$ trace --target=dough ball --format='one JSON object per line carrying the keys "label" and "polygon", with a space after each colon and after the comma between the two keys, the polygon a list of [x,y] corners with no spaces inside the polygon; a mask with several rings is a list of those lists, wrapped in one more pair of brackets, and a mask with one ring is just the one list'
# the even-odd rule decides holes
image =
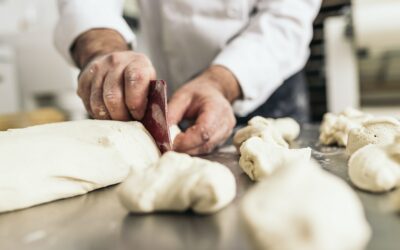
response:
{"label": "dough ball", "polygon": [[346,183],[337,177],[322,170],[313,161],[297,163],[293,162],[294,166],[280,169],[269,178],[260,182],[247,193],[241,203],[241,211],[248,233],[257,249],[269,249],[273,250],[290,249],[326,250],[334,249],[347,250],[360,250],[365,248],[371,235],[371,231],[364,214],[363,208],[357,196]]}
{"label": "dough ball", "polygon": [[253,124],[255,125],[249,125],[237,131],[233,139],[233,142],[237,149],[239,149],[243,142],[244,142],[250,138],[254,137],[258,137],[264,141],[270,143],[274,145],[278,145],[287,148],[289,147],[288,143],[284,140],[281,134],[271,125],[257,124]]}
{"label": "dough ball", "polygon": [[183,211],[190,209],[198,213],[212,213],[217,211],[228,205],[234,199],[236,192],[236,183],[233,175],[229,169],[218,163],[174,152],[166,152],[156,164],[142,172],[132,173],[121,185],[118,193],[122,203],[129,211],[137,213],[147,213],[159,211]]}
{"label": "dough ball", "polygon": [[292,161],[309,161],[311,157],[311,148],[297,149],[289,149],[272,144],[264,141],[260,138],[256,137],[252,137],[244,142],[240,148],[240,155],[239,165],[243,170],[252,180],[257,181],[269,176],[277,169],[286,166]]}
{"label": "dough ball", "polygon": [[157,161],[160,154],[156,146],[146,130],[139,122],[100,121],[96,120],[79,121],[56,123],[0,132],[0,212],[16,210],[60,199],[81,195],[93,190],[118,183],[125,179],[130,172],[139,172]]}
{"label": "dough ball", "polygon": [[256,116],[250,119],[247,126],[237,131],[233,139],[234,145],[239,149],[241,144],[248,139],[252,137],[258,137],[267,142],[273,143],[273,144],[288,148],[289,147],[288,142],[292,141],[298,137],[300,133],[300,126],[294,119],[290,118],[278,118],[280,119],[265,118],[260,116]]}
{"label": "dough ball", "polygon": [[348,164],[348,172],[350,179],[354,185],[361,189],[373,192],[379,192],[388,191],[396,187],[400,186],[400,140],[399,142],[389,145],[383,146],[373,145],[373,144],[365,146],[355,152],[351,157]]}
{"label": "dough ball", "polygon": [[393,143],[396,136],[400,134],[400,122],[394,118],[388,117],[378,118],[371,119],[363,123],[361,127],[353,129],[349,132],[348,144],[346,150],[348,154],[352,154],[359,149],[369,144],[373,144],[382,145]]}
{"label": "dough ball", "polygon": [[256,116],[249,121],[249,125],[261,124],[268,125],[270,124],[274,126],[276,130],[280,133],[284,140],[288,142],[295,140],[299,135],[300,133],[300,125],[292,118],[288,117],[275,119],[271,118],[264,118],[260,116]]}
{"label": "dough ball", "polygon": [[361,126],[362,123],[372,118],[373,116],[362,112],[352,108],[347,108],[342,112],[338,114],[330,113],[326,113],[323,118],[320,128],[320,135],[319,140],[322,144],[327,145],[331,145],[336,144],[340,146],[347,146],[348,135],[351,129],[362,127]]}

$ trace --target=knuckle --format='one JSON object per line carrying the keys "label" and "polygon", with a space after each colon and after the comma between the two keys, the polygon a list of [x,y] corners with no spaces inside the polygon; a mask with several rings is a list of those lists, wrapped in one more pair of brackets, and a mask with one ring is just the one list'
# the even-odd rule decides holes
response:
{"label": "knuckle", "polygon": [[141,82],[144,78],[144,72],[140,70],[134,69],[129,69],[127,72],[126,76],[126,80],[129,85],[132,85],[136,83],[137,82]]}
{"label": "knuckle", "polygon": [[120,58],[118,54],[114,53],[112,54],[110,54],[107,58],[108,63],[113,66],[117,66],[120,62]]}
{"label": "knuckle", "polygon": [[100,63],[97,61],[96,61],[92,63],[89,69],[89,72],[93,73],[97,73],[99,71],[100,67]]}
{"label": "knuckle", "polygon": [[111,91],[104,94],[104,99],[108,104],[112,106],[116,106],[120,100],[121,99],[121,95],[118,94],[114,92]]}

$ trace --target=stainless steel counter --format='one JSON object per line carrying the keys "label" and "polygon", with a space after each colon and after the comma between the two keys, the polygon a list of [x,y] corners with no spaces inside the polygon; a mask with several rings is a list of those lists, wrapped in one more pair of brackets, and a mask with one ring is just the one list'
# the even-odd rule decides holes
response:
{"label": "stainless steel counter", "polygon": [[[32,249],[55,249],[59,250],[70,249],[78,250],[83,249],[175,249],[252,249],[240,220],[238,206],[241,198],[252,184],[246,175],[239,169],[237,161],[239,157],[233,152],[232,146],[224,148],[218,152],[205,157],[223,163],[231,169],[235,176],[238,186],[238,194],[235,200],[230,206],[218,213],[208,216],[197,215],[190,212],[182,213],[165,213],[146,215],[130,215],[120,204],[115,194],[116,187],[110,187],[95,191],[86,195],[54,202],[15,212],[0,214],[0,250]],[[373,237],[367,249],[374,250],[383,250],[400,249],[400,215],[384,211],[384,206],[387,198],[387,194],[380,195],[357,191],[364,205],[368,219],[373,229]],[[317,144],[317,126],[305,125],[299,140],[295,143],[293,147],[302,147],[309,146],[313,148],[313,157],[319,161],[323,168],[347,180],[346,165],[346,157],[343,149],[332,147],[323,147]]]}

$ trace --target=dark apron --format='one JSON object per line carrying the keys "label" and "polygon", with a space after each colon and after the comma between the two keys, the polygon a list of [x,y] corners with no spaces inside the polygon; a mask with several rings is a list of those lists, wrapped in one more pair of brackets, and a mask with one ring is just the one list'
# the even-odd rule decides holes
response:
{"label": "dark apron", "polygon": [[237,125],[245,125],[249,119],[255,116],[259,116],[275,118],[286,117],[291,117],[301,123],[308,122],[310,118],[309,103],[308,91],[306,81],[303,70],[299,72],[286,80],[285,80],[283,84],[267,99],[265,103],[258,108],[247,116],[245,117],[237,117]]}

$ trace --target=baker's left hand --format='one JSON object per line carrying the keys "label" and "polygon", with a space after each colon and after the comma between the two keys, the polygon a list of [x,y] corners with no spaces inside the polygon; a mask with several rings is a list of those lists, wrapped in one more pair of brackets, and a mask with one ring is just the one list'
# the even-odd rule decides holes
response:
{"label": "baker's left hand", "polygon": [[227,69],[221,66],[212,66],[200,75],[178,89],[172,97],[169,103],[169,109],[168,120],[170,124],[177,124],[184,119],[194,119],[195,123],[184,132],[180,134],[175,138],[174,145],[174,150],[194,155],[210,153],[214,148],[224,143],[231,134],[236,122],[231,103],[241,96],[241,89],[234,75]]}

